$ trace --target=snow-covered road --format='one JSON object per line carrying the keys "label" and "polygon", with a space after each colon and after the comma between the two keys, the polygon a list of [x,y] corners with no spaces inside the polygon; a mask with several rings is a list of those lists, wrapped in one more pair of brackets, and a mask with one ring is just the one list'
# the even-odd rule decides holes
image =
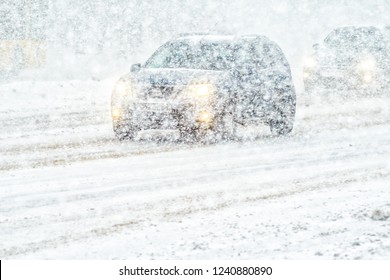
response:
{"label": "snow-covered road", "polygon": [[204,146],[166,142],[158,144],[142,139],[135,143],[119,143],[113,138],[109,116],[109,96],[113,80],[98,82],[17,82],[0,85],[0,258],[52,258],[72,259],[95,258],[173,258],[222,258],[294,258],[312,259],[317,258],[390,258],[390,103],[387,97],[325,102],[326,98],[311,101],[307,107],[302,100],[298,105],[296,127],[291,137],[271,138],[265,128],[251,129],[249,134],[241,130],[242,141]]}

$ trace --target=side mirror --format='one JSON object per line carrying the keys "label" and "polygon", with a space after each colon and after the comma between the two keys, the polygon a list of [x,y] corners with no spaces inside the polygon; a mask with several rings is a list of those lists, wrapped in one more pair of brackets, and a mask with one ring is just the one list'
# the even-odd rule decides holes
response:
{"label": "side mirror", "polygon": [[135,64],[134,63],[131,67],[130,71],[133,72],[139,72],[141,68],[141,64],[139,63]]}
{"label": "side mirror", "polygon": [[317,43],[312,46],[312,47],[314,50],[318,50],[319,48],[319,44]]}

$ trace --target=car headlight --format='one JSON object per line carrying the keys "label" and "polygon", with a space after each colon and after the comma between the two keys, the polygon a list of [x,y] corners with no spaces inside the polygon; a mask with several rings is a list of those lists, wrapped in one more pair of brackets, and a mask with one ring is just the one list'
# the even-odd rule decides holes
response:
{"label": "car headlight", "polygon": [[203,100],[207,101],[211,99],[213,96],[215,92],[215,90],[214,86],[210,83],[203,83],[201,84],[192,84],[187,87],[186,92],[187,96],[193,99],[199,100]]}
{"label": "car headlight", "polygon": [[116,107],[112,108],[111,113],[113,119],[120,119],[122,117],[123,113],[122,109],[118,108],[114,108]]}
{"label": "car headlight", "polygon": [[363,82],[368,84],[372,82],[374,77],[373,76],[371,73],[365,73],[362,77]]}
{"label": "car headlight", "polygon": [[134,100],[137,96],[137,87],[133,84],[128,81],[119,80],[115,85],[112,95],[112,101],[115,103],[120,103],[124,101],[130,101]]}
{"label": "car headlight", "polygon": [[360,71],[375,71],[376,69],[376,61],[375,59],[370,57],[371,58],[366,58],[362,60],[358,63],[357,68]]}
{"label": "car headlight", "polygon": [[118,81],[115,86],[114,89],[114,95],[121,96],[123,96],[129,94],[130,90],[130,88],[128,84],[126,82],[122,81]]}
{"label": "car headlight", "polygon": [[315,68],[313,67],[317,66],[317,62],[313,57],[309,56],[304,58],[303,64],[305,68]]}
{"label": "car headlight", "polygon": [[131,84],[127,81],[119,80],[115,85],[112,93],[111,104],[111,114],[113,119],[121,119],[126,111],[124,108],[126,108],[133,99],[134,101],[135,95],[135,91]]}
{"label": "car headlight", "polygon": [[211,112],[207,111],[203,111],[199,112],[197,119],[198,122],[205,124],[211,124],[213,120],[213,116]]}
{"label": "car headlight", "polygon": [[122,81],[120,81],[116,83],[114,90],[115,94],[120,95],[126,95],[128,92],[128,87],[126,83]]}
{"label": "car headlight", "polygon": [[303,74],[303,79],[306,80],[310,77],[310,72],[306,71],[304,71]]}

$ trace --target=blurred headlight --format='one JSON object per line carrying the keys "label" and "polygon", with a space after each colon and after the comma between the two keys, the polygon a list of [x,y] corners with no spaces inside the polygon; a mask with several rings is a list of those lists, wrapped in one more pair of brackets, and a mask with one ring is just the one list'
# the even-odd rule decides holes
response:
{"label": "blurred headlight", "polygon": [[373,82],[374,78],[372,74],[370,73],[365,73],[362,77],[364,83],[368,84]]}
{"label": "blurred headlight", "polygon": [[122,110],[119,108],[112,108],[112,116],[114,119],[118,119],[122,117]]}
{"label": "blurred headlight", "polygon": [[309,56],[310,57],[306,57],[303,62],[304,66],[304,67],[309,68],[314,68],[317,64],[317,62],[313,57]]}
{"label": "blurred headlight", "polygon": [[135,97],[136,97],[136,93],[132,85],[128,82],[121,80],[119,80],[115,85],[112,93],[111,100],[111,115],[113,119],[122,119],[124,115],[127,111],[129,104],[133,102]]}
{"label": "blurred headlight", "polygon": [[376,60],[373,58],[365,58],[358,63],[357,68],[360,71],[374,71],[376,68]]}
{"label": "blurred headlight", "polygon": [[204,83],[206,84],[193,84],[188,86],[186,91],[189,97],[192,98],[199,100],[208,100],[214,95],[215,91],[215,89],[213,85],[209,83]]}
{"label": "blurred headlight", "polygon": [[203,111],[199,113],[197,120],[202,123],[211,123],[213,119],[213,117],[211,113],[207,111]]}
{"label": "blurred headlight", "polygon": [[128,83],[126,83],[122,81],[118,81],[115,86],[114,91],[115,94],[118,95],[124,95],[128,94],[130,89],[129,88],[127,84]]}
{"label": "blurred headlight", "polygon": [[119,103],[124,102],[130,102],[136,99],[138,90],[136,86],[132,84],[128,81],[124,81],[120,80],[115,85],[112,96],[112,99],[114,103],[119,102]]}
{"label": "blurred headlight", "polygon": [[310,77],[310,73],[306,71],[303,72],[303,77],[305,80],[309,78]]}

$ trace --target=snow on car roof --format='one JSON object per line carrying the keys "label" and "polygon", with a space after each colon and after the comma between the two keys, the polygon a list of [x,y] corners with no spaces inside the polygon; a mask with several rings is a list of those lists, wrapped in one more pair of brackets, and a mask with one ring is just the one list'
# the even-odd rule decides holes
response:
{"label": "snow on car roof", "polygon": [[178,38],[176,39],[185,39],[193,41],[231,41],[235,39],[235,36],[231,35],[184,35],[186,36],[181,36]]}
{"label": "snow on car roof", "polygon": [[203,42],[236,42],[245,39],[253,39],[260,38],[263,40],[270,41],[267,37],[259,35],[221,35],[197,34],[191,35],[193,34],[190,34],[186,35],[182,35],[175,39],[177,41],[182,41],[184,40],[189,41],[195,43],[202,41]]}

